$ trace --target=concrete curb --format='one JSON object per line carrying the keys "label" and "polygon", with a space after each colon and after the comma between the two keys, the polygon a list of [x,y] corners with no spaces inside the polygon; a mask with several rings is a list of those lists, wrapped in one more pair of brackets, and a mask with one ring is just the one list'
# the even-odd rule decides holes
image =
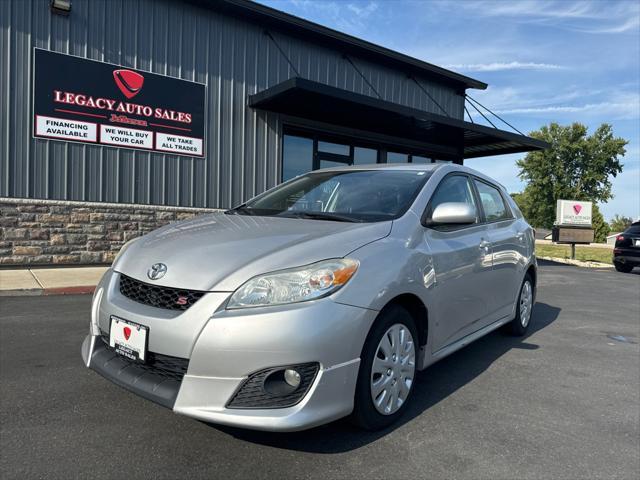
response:
{"label": "concrete curb", "polygon": [[15,290],[0,290],[0,298],[3,297],[28,296],[39,296],[43,295],[43,289],[17,289]]}
{"label": "concrete curb", "polygon": [[614,265],[599,262],[595,262],[591,261],[588,262],[563,258],[541,256],[537,256],[537,259],[542,260],[558,263],[581,267],[585,268],[602,269],[614,269]]}
{"label": "concrete curb", "polygon": [[89,294],[93,294],[96,286],[75,286],[73,287],[67,287],[49,288],[43,290],[43,295],[70,295]]}
{"label": "concrete curb", "polygon": [[108,267],[70,267],[65,268],[0,270],[0,296],[24,296],[92,294],[105,271]]}
{"label": "concrete curb", "polygon": [[77,286],[73,287],[68,287],[50,288],[42,289],[43,288],[32,289],[0,290],[0,297],[19,296],[38,296],[61,295],[84,295],[93,294],[96,286]]}

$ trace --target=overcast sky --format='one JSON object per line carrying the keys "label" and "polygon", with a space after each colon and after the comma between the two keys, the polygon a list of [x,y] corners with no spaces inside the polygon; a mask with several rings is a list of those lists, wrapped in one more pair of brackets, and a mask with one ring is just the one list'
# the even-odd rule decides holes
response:
{"label": "overcast sky", "polygon": [[[576,121],[586,124],[591,132],[603,122],[612,123],[615,134],[629,140],[623,173],[613,180],[615,198],[601,208],[607,220],[617,213],[636,218],[640,216],[640,2],[636,0],[608,1],[535,0],[503,1],[443,0],[259,0],[264,4],[484,81],[490,85],[486,91],[468,90],[471,96],[498,113],[522,131],[528,132],[552,121],[567,124]],[[464,163],[496,178],[513,193],[523,189],[515,163],[520,154],[468,160]]]}

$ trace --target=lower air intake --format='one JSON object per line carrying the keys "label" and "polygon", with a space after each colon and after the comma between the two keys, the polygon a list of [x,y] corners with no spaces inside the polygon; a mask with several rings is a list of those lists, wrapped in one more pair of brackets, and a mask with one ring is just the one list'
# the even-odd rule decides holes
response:
{"label": "lower air intake", "polygon": [[[266,369],[253,373],[241,386],[229,402],[226,408],[249,409],[268,409],[289,407],[299,403],[311,387],[319,369],[318,363],[308,363],[296,365],[277,367]],[[297,388],[276,390],[270,387],[265,388],[265,382],[274,377],[278,377],[286,369],[295,369],[300,375],[300,383]]]}

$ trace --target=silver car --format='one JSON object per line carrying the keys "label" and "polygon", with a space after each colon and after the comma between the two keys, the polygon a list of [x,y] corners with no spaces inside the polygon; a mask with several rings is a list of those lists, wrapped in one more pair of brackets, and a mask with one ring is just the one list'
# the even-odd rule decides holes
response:
{"label": "silver car", "polygon": [[120,386],[185,415],[208,422],[272,431],[302,430],[347,416],[365,429],[378,429],[390,425],[403,413],[412,396],[417,372],[503,325],[515,335],[525,335],[530,323],[536,288],[536,266],[533,231],[503,187],[473,169],[451,164],[338,167],[301,175],[229,211],[171,224],[126,244],[97,287],[92,304],[90,331],[81,348],[85,365]]}

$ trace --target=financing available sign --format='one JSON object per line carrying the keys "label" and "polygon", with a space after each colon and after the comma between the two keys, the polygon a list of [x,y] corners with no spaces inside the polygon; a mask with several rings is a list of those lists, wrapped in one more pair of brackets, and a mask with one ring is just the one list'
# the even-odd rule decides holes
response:
{"label": "financing available sign", "polygon": [[568,200],[557,200],[556,219],[555,225],[568,226],[575,226],[592,227],[592,202]]}
{"label": "financing available sign", "polygon": [[136,149],[196,157],[201,157],[205,155],[204,120],[205,88],[203,84],[40,49],[35,49],[34,82],[33,86],[34,122],[33,136],[42,138]]}

